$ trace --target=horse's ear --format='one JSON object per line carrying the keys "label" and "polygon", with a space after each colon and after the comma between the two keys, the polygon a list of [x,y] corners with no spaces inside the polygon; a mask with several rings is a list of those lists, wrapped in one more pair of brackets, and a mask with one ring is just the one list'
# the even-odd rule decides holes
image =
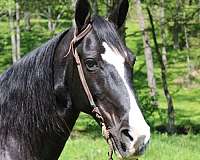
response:
{"label": "horse's ear", "polygon": [[91,8],[89,3],[88,0],[78,0],[76,1],[75,12],[75,21],[77,29],[80,30],[89,22],[90,18],[90,8]]}
{"label": "horse's ear", "polygon": [[118,4],[114,7],[113,12],[112,10],[109,16],[108,15],[108,20],[114,23],[118,28],[118,29],[121,28],[121,27],[124,23],[128,12],[129,4],[128,0],[120,0]]}

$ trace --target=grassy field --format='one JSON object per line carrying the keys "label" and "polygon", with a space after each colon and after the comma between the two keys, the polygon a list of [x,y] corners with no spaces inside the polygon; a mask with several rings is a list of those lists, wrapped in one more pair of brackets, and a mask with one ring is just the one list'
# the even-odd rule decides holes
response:
{"label": "grassy field", "polygon": [[[199,160],[200,158],[200,135],[197,136],[193,135],[189,135],[185,136],[181,135],[177,136],[175,135],[170,137],[165,134],[153,134],[152,137],[151,142],[144,156],[138,159],[141,160]],[[108,159],[107,155],[108,147],[102,137],[95,137],[87,135],[81,135],[83,136],[74,137],[68,140],[64,149],[61,156],[60,156],[59,160],[106,160]],[[118,158],[113,158],[116,159]]]}
{"label": "grassy field", "polygon": [[[190,84],[182,83],[188,76],[188,67],[186,62],[187,58],[187,55],[189,55],[192,61],[191,63],[196,63],[195,57],[200,56],[200,47],[195,47],[189,50],[190,51],[185,50],[179,51],[181,50],[172,50],[169,42],[167,57],[168,57],[168,65],[167,72],[168,70],[167,79],[169,87],[173,100],[176,113],[176,125],[184,125],[182,124],[190,125],[195,125],[199,124],[200,120],[200,90],[199,92],[200,84],[200,72],[192,79]],[[134,68],[135,74],[134,79],[134,83],[136,87],[137,92],[148,92],[147,82],[146,75],[146,71],[145,58],[144,58],[142,38],[141,32],[139,32],[139,27],[137,21],[131,20],[127,23],[128,30],[127,31],[127,39],[126,39],[128,47],[133,51],[137,58],[137,60]],[[162,123],[166,123],[167,119],[167,106],[165,97],[162,88],[162,84],[159,65],[153,45],[153,41],[151,43],[154,61],[154,70],[157,86],[158,97],[159,107],[162,113],[162,119],[163,119]],[[161,121],[159,119],[158,115],[153,116],[154,125],[159,125]]]}
{"label": "grassy field", "polygon": [[[67,142],[63,151],[59,159],[60,160],[69,160],[67,159],[74,160],[107,160],[108,146],[105,141],[101,134],[101,131],[99,127],[95,125],[95,123],[89,116],[85,114],[81,114],[75,126],[71,136]],[[167,134],[163,134],[154,131],[151,136],[151,140],[149,146],[147,150],[143,156],[138,159],[141,160],[200,160],[200,134],[196,134],[196,135],[191,132],[186,135],[178,135],[168,136]],[[114,160],[118,159],[115,155]]]}
{"label": "grassy field", "polygon": [[[161,134],[155,131],[153,132],[151,142],[149,148],[144,156],[139,159],[141,160],[200,160],[200,138],[199,131],[197,135],[192,134],[193,129],[200,128],[200,90],[199,92],[200,84],[200,74],[195,78],[193,83],[189,86],[176,83],[176,81],[184,78],[188,73],[186,62],[187,52],[185,51],[173,51],[169,46],[168,51],[169,64],[168,67],[168,81],[170,90],[173,97],[176,114],[176,124],[185,126],[190,132],[188,135],[180,135],[168,136],[165,134]],[[92,120],[82,113],[70,138],[66,144],[66,146],[59,160],[106,160],[108,148],[102,136],[100,130]],[[143,46],[140,32],[135,32],[139,30],[137,21],[128,21],[127,26],[128,26],[127,35],[127,44],[135,54],[137,57],[135,68],[134,82],[139,95],[148,92],[146,77],[146,69],[143,50]],[[24,54],[43,43],[51,37],[50,33],[46,30],[47,26],[46,22],[42,22],[35,21],[30,33],[22,30],[22,53]],[[7,22],[0,22],[0,26],[1,30],[0,35],[0,73],[4,71],[11,63],[11,54],[10,37]],[[157,113],[149,118],[149,121],[154,125],[166,124],[167,120],[166,111],[167,108],[161,85],[160,72],[159,65],[153,49],[154,58],[155,72],[158,90],[159,107],[162,114],[162,122]],[[191,59],[193,63],[194,61],[193,57],[200,56],[200,48],[192,48],[190,52]],[[64,22],[59,30],[62,31],[69,26],[69,23]],[[132,35],[133,33],[137,34]]]}

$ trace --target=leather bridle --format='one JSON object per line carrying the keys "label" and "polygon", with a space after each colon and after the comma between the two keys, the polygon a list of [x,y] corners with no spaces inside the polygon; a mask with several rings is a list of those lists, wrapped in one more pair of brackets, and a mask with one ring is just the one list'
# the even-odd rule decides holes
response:
{"label": "leather bridle", "polygon": [[77,27],[74,32],[74,36],[70,44],[70,46],[68,52],[65,56],[66,57],[71,53],[72,53],[75,60],[79,75],[82,85],[86,94],[91,107],[92,107],[92,113],[95,114],[96,118],[98,119],[100,124],[102,128],[102,133],[105,138],[106,139],[109,146],[109,153],[108,151],[109,160],[112,160],[113,150],[113,145],[111,139],[111,135],[109,130],[105,124],[104,121],[103,117],[100,112],[98,107],[97,107],[95,103],[92,95],[89,88],[84,74],[82,65],[80,59],[80,58],[77,51],[76,44],[86,36],[92,29],[92,25],[89,23],[84,30],[83,30],[79,33],[78,34]]}

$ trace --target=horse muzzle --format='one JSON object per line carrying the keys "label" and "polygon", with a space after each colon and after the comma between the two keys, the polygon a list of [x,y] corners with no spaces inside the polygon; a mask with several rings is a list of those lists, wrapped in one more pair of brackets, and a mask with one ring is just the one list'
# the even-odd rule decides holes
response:
{"label": "horse muzzle", "polygon": [[[109,123],[105,123],[110,118],[105,119],[102,115],[98,107],[97,107],[93,109],[93,113],[96,113],[95,117],[97,118],[100,123],[102,127],[102,132],[110,147],[111,151],[111,153],[113,149],[119,158],[132,159],[136,159],[143,154],[147,147],[149,143],[150,137],[150,128],[145,121],[140,121],[144,123],[142,123],[135,125],[130,125],[127,120],[126,115],[125,118],[119,123],[117,124],[120,124],[115,126],[109,125],[107,124]],[[112,152],[111,155],[112,157]]]}
{"label": "horse muzzle", "polygon": [[117,154],[118,157],[124,159],[132,159],[132,160],[136,159],[140,156],[143,155],[149,143],[150,135],[150,128],[149,130],[149,134],[145,135],[137,135],[130,129],[124,128],[119,131],[119,134],[116,135],[117,132],[116,131],[114,132],[111,131],[111,138],[113,146],[114,149]]}

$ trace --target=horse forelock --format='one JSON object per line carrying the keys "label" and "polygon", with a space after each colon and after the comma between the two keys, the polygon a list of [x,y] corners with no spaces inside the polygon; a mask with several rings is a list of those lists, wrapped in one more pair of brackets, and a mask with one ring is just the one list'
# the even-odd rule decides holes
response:
{"label": "horse forelock", "polygon": [[127,50],[125,46],[122,41],[120,36],[116,29],[116,27],[110,22],[99,16],[94,16],[92,21],[93,27],[94,30],[97,35],[98,39],[102,42],[103,42],[107,43],[110,47],[114,47],[119,52],[117,53],[121,54],[125,59],[127,55]]}

